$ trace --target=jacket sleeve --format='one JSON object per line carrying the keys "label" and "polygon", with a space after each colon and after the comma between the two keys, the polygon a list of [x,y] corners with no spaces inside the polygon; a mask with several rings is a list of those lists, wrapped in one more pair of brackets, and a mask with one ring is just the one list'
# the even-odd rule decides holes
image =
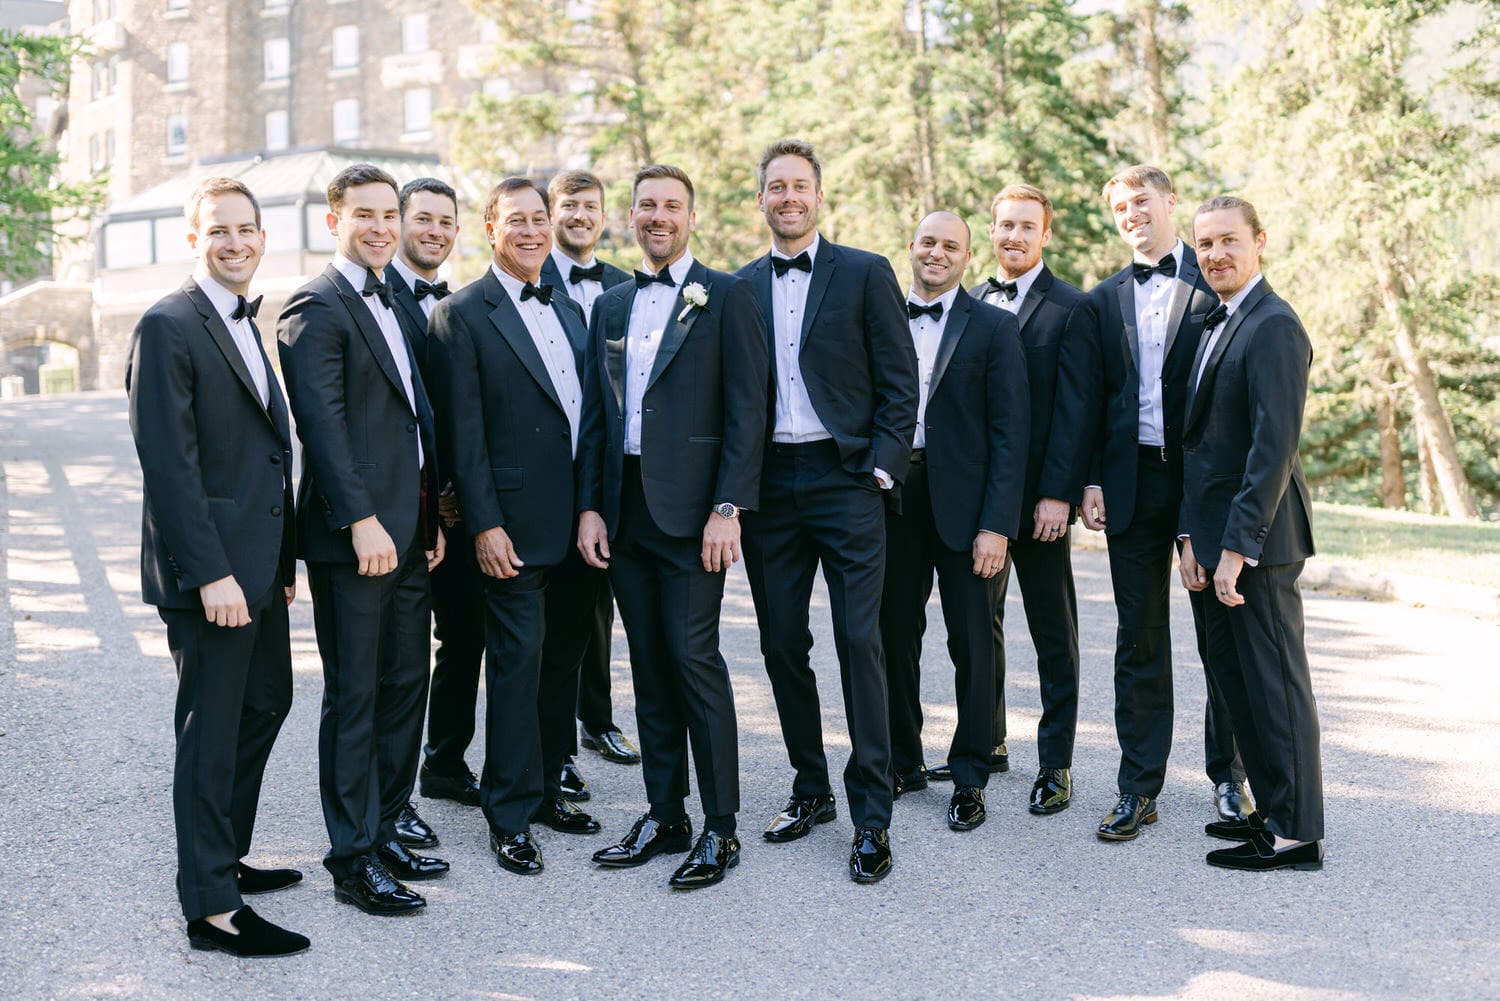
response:
{"label": "jacket sleeve", "polygon": [[883,258],[876,258],[867,270],[863,312],[875,401],[871,434],[873,466],[883,469],[898,482],[904,480],[909,466],[919,399],[917,359],[903,304],[904,300],[891,267]]}
{"label": "jacket sleeve", "polygon": [[714,502],[728,501],[743,509],[753,510],[758,507],[760,477],[766,438],[767,409],[765,405],[766,389],[769,378],[769,347],[763,319],[749,281],[732,279],[726,282],[721,325],[721,374],[725,419]]}
{"label": "jacket sleeve", "polygon": [[1093,384],[1093,371],[1097,362],[1093,357],[1093,346],[1097,339],[1097,315],[1092,302],[1085,297],[1075,305],[1066,322],[1058,348],[1058,367],[1050,427],[1037,487],[1038,495],[1065,501],[1075,506],[1081,503],[1082,491],[1090,472],[1091,443],[1095,436],[1090,430],[1098,421],[1098,391]]}
{"label": "jacket sleeve", "polygon": [[990,334],[985,375],[986,395],[985,406],[988,447],[988,475],[980,511],[979,528],[1015,539],[1020,529],[1030,433],[1030,401],[1026,362],[1018,325],[1012,315],[1004,312]]}
{"label": "jacket sleeve", "polygon": [[[486,389],[481,384],[478,356],[471,333],[461,311],[445,300],[433,311],[428,328],[428,356],[434,380],[433,402],[442,444],[442,464],[451,479],[466,529],[472,536],[507,523],[491,475],[484,416]],[[491,392],[504,392],[503,387],[490,387]]]}
{"label": "jacket sleeve", "polygon": [[577,451],[575,461],[575,503],[578,513],[591,510],[602,513],[604,462],[606,450],[603,373],[599,361],[602,349],[604,301],[603,296],[595,302],[585,348],[582,378],[582,401]]}

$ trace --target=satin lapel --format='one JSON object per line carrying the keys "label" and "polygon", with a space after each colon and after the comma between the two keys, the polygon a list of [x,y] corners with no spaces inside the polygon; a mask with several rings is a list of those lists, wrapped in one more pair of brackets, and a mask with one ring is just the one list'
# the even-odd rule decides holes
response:
{"label": "satin lapel", "polygon": [[[324,272],[334,284],[339,296],[361,334],[378,366],[386,376],[402,399],[407,401],[407,393],[394,358],[376,320],[364,302],[363,297],[331,263]],[[408,402],[415,414],[414,402]]]}
{"label": "satin lapel", "polygon": [[1117,287],[1117,294],[1123,327],[1123,334],[1132,362],[1132,371],[1139,372],[1139,335],[1136,324],[1136,316],[1134,304],[1134,294],[1136,283],[1128,270]]}
{"label": "satin lapel", "polygon": [[576,366],[581,378],[583,362],[583,352],[587,349],[588,329],[584,322],[573,309],[563,304],[554,298],[552,306],[572,347]]}
{"label": "satin lapel", "polygon": [[1179,249],[1183,250],[1182,260],[1178,264],[1177,276],[1170,305],[1169,319],[1163,357],[1170,355],[1176,338],[1187,314],[1199,276],[1199,271],[1195,256],[1179,241]]}
{"label": "satin lapel", "polygon": [[632,280],[631,285],[623,299],[621,309],[605,317],[604,336],[605,368],[607,377],[614,395],[617,411],[623,413],[626,357],[626,343],[630,316],[638,289]]}
{"label": "satin lapel", "polygon": [[388,265],[385,274],[385,280],[391,291],[392,297],[405,315],[404,319],[410,325],[407,329],[408,333],[413,332],[425,337],[427,322],[426,316],[410,287],[393,265]]}
{"label": "satin lapel", "polygon": [[[774,314],[772,286],[772,269],[770,265],[770,255],[768,254],[758,260],[750,277],[753,290],[764,321],[769,349],[770,375],[770,384],[774,387],[776,380],[776,363]],[[772,397],[774,401],[774,391]]]}
{"label": "satin lapel", "polygon": [[289,411],[279,383],[272,372],[268,358],[262,345],[260,352],[263,362],[267,365],[269,405],[267,409],[268,416],[276,430],[284,449],[290,450],[292,446]]}
{"label": "satin lapel", "polygon": [[[658,348],[646,388],[650,388],[675,356],[700,314],[714,307],[711,303],[705,307],[695,307],[686,312],[686,316],[680,319],[687,304],[680,290],[673,304],[669,325]],[[707,288],[708,284],[705,266],[695,260],[684,281],[683,288],[695,282]]]}
{"label": "satin lapel", "polygon": [[971,297],[960,288],[956,297],[937,349],[927,397],[929,402],[936,392],[956,348],[965,331],[971,315]]}
{"label": "satin lapel", "polygon": [[1192,427],[1195,420],[1203,411],[1210,384],[1227,349],[1245,320],[1270,290],[1264,278],[1257,287],[1251,291],[1227,322],[1225,329],[1216,341],[1204,367],[1201,378],[1197,378],[1198,365],[1202,364],[1202,350],[1208,338],[1204,336],[1192,375],[1195,381],[1189,401],[1185,430]]}
{"label": "satin lapel", "polygon": [[562,409],[561,401],[550,375],[526,325],[509,296],[491,271],[483,277],[486,303],[491,307],[487,317],[495,330],[506,342],[539,387]]}
{"label": "satin lapel", "polygon": [[1044,264],[1042,269],[1033,283],[1017,315],[1018,324],[1023,333],[1030,319],[1044,299],[1047,292],[1053,282],[1053,277],[1049,269]]}
{"label": "satin lapel", "polygon": [[540,273],[540,283],[552,285],[557,290],[565,295],[569,294],[565,285],[564,280],[550,253],[543,263]]}
{"label": "satin lapel", "polygon": [[837,266],[838,256],[836,245],[820,238],[819,248],[807,297],[801,332],[801,341],[804,346]]}
{"label": "satin lapel", "polygon": [[[190,278],[183,288],[193,305],[204,321],[204,327],[238,379],[250,394],[258,409],[265,410],[261,405],[259,392],[232,335],[220,315],[195,281]],[[269,381],[271,370],[267,364],[266,372]],[[258,330],[255,336],[259,344]]]}

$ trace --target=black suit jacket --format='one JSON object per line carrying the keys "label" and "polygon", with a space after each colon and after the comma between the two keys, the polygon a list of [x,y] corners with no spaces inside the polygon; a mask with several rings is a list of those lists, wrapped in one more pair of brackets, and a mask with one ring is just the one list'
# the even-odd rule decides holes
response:
{"label": "black suit jacket", "polygon": [[[1128,266],[1095,287],[1089,294],[1098,318],[1093,340],[1084,347],[1082,395],[1085,401],[1084,425],[1089,437],[1090,460],[1087,480],[1102,487],[1107,511],[1107,534],[1118,534],[1129,528],[1134,512],[1139,439],[1139,342],[1135,314],[1136,283]],[[1204,318],[1218,301],[1202,278],[1190,248],[1180,258],[1170,309],[1165,357],[1161,376],[1163,387],[1163,423],[1169,466],[1180,476],[1182,424],[1192,363],[1202,333]]]}
{"label": "black suit jacket", "polygon": [[940,539],[950,550],[969,551],[980,529],[1016,539],[1021,521],[1030,419],[1026,364],[1016,318],[1004,310],[978,301],[959,289],[938,345],[924,419],[924,438],[932,512]]}
{"label": "black suit jacket", "polygon": [[[1210,570],[1216,567],[1223,548],[1271,566],[1304,560],[1313,553],[1309,497],[1298,453],[1312,351],[1309,339],[1293,309],[1262,280],[1239,306],[1214,344],[1202,376],[1187,405],[1183,446],[1186,483],[1180,518],[1180,532],[1190,536],[1196,560]],[[1204,358],[1200,350],[1193,371]]]}
{"label": "black suit jacket", "polygon": [[[697,282],[705,287],[709,300],[680,319],[686,304],[679,289],[668,328],[659,346],[643,400],[641,473],[646,503],[654,521],[668,536],[699,537],[714,504],[727,501],[749,511],[758,507],[760,474],[766,436],[767,339],[749,283],[694,261],[682,288]],[[610,288],[595,301],[586,366],[584,432],[580,443],[579,510],[600,511],[612,536],[618,530],[625,427],[626,333],[637,287],[632,280]]]}
{"label": "black suit jacket", "polygon": [[[569,284],[566,275],[562,275],[550,253],[542,265],[540,283],[553,285],[562,294],[571,296],[576,287]],[[606,262],[602,262],[605,270],[600,283],[606,291],[615,285],[632,278],[629,273]]]}
{"label": "black suit jacket", "polygon": [[[1030,401],[1030,433],[1022,507],[1023,527],[1040,498],[1049,497],[1070,503],[1070,524],[1087,478],[1089,456],[1084,440],[1086,344],[1095,340],[1096,315],[1087,294],[1055,276],[1044,263],[1016,315],[1025,354]],[[990,287],[985,282],[970,289],[971,295],[981,300]]]}
{"label": "black suit jacket", "polygon": [[[418,365],[412,364],[414,407],[408,402],[396,364],[378,325],[358,293],[331,263],[324,272],[292,293],[278,320],[279,351],[298,434],[304,444],[304,469],[298,492],[298,554],[307,561],[356,563],[349,525],[374,514],[401,553],[421,526],[426,549],[436,545],[438,458],[434,421]],[[417,436],[422,444],[427,481],[417,463]]]}
{"label": "black suit jacket", "polygon": [[126,374],[130,421],[143,473],[142,550],[142,589],[145,602],[164,608],[202,607],[197,588],[232,574],[249,602],[256,602],[275,582],[287,587],[295,581],[291,443],[287,407],[264,352],[270,404],[263,408],[248,369],[223,320],[195,281],[191,279],[148,309],[133,331]]}
{"label": "black suit jacket", "polygon": [[[916,358],[902,295],[889,263],[882,257],[820,238],[804,315],[798,367],[817,416],[836,441],[844,467],[853,473],[870,473],[878,466],[900,483],[908,467],[919,397]],[[767,435],[775,429],[775,352],[770,340],[774,335],[772,296],[773,271],[769,252],[735,272],[752,284],[766,331],[770,367]]]}
{"label": "black suit jacket", "polygon": [[[572,434],[563,403],[521,315],[491,268],[481,278],[441,302],[431,315],[429,345],[434,382],[433,393],[441,430],[443,467],[452,479],[467,530],[474,534],[504,526],[522,560],[532,566],[556,565],[568,554],[574,525],[575,475]],[[572,363],[582,387],[583,345],[588,335],[580,305],[557,293],[549,305],[570,342]]]}
{"label": "black suit jacket", "polygon": [[428,319],[410,286],[392,263],[387,265],[383,279],[391,290],[394,302],[393,307],[401,318],[403,330],[411,346],[412,353],[423,375],[424,383],[431,383],[428,367]]}

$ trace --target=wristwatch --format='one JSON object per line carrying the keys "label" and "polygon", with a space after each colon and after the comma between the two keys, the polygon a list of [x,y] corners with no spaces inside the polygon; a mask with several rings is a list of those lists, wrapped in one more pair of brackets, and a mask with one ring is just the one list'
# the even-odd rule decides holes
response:
{"label": "wristwatch", "polygon": [[728,502],[723,502],[714,506],[713,511],[725,519],[732,519],[737,517],[739,513],[739,509],[732,503]]}

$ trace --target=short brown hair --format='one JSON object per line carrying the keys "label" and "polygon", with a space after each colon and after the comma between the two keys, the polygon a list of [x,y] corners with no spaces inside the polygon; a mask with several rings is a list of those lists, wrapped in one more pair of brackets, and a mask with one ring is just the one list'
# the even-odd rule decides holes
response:
{"label": "short brown hair", "polygon": [[400,188],[394,177],[384,170],[371,163],[362,163],[349,166],[339,172],[327,186],[327,200],[330,212],[337,214],[341,209],[346,193],[349,188],[378,183],[383,183],[389,185],[398,198],[399,204]]}
{"label": "short brown hair", "polygon": [[820,161],[812,144],[804,140],[789,137],[778,140],[767,146],[762,153],[757,170],[758,190],[764,191],[766,182],[766,171],[772,161],[783,156],[797,156],[809,162],[813,169],[817,189],[821,190],[822,169]]}
{"label": "short brown hair", "polygon": [[1101,194],[1108,202],[1111,190],[1116,184],[1134,188],[1152,187],[1164,194],[1173,194],[1174,190],[1170,176],[1160,168],[1151,165],[1137,164],[1122,170],[1107,181],[1103,187]]}
{"label": "short brown hair", "polygon": [[398,203],[400,216],[404,219],[406,215],[408,204],[412,195],[418,192],[426,192],[448,198],[454,205],[455,214],[457,214],[457,198],[456,193],[452,186],[437,178],[429,177],[422,177],[413,180],[402,186],[398,194]]}
{"label": "short brown hair", "polygon": [[246,185],[238,179],[220,176],[207,178],[198,184],[189,196],[185,206],[185,214],[190,232],[196,233],[199,227],[201,204],[205,199],[230,194],[240,194],[249,200],[253,208],[256,227],[261,228],[261,210],[257,199]]}
{"label": "short brown hair", "polygon": [[541,198],[544,208],[550,218],[550,200],[547,191],[535,180],[521,176],[512,176],[501,180],[490,192],[484,205],[483,218],[484,223],[495,222],[498,203],[502,196],[518,191],[528,189],[535,191]]}
{"label": "short brown hair", "polygon": [[1221,195],[1210,199],[1198,207],[1194,214],[1194,222],[1198,216],[1210,212],[1228,209],[1236,209],[1240,211],[1244,220],[1251,226],[1253,236],[1259,236],[1263,231],[1256,209],[1248,200],[1233,195]]}
{"label": "short brown hair", "polygon": [[688,208],[692,210],[695,198],[695,192],[693,184],[687,173],[678,167],[666,164],[651,164],[640,169],[635,175],[632,186],[632,204],[634,204],[635,195],[640,183],[647,180],[665,178],[677,180],[685,186],[689,196]]}
{"label": "short brown hair", "polygon": [[548,192],[553,199],[591,189],[599,190],[602,198],[604,191],[603,183],[597,176],[587,170],[568,170],[555,175],[548,184]]}
{"label": "short brown hair", "polygon": [[1016,183],[1005,186],[994,198],[991,205],[991,219],[993,223],[995,211],[1003,201],[1032,201],[1041,204],[1044,217],[1044,230],[1050,229],[1053,216],[1053,205],[1042,190],[1032,184]]}

